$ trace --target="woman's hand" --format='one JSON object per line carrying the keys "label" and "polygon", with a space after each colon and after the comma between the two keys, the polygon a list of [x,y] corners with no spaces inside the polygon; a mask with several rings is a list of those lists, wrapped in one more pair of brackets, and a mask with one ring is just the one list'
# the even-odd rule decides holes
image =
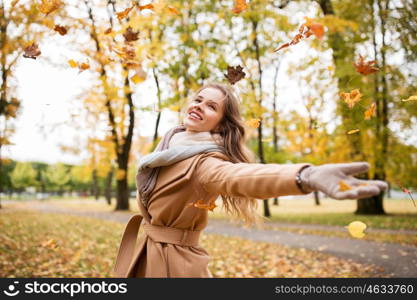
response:
{"label": "woman's hand", "polygon": [[[326,164],[308,167],[301,171],[300,177],[302,186],[306,188],[309,192],[316,191],[320,191],[335,199],[357,199],[369,197],[377,195],[382,191],[387,189],[388,185],[385,181],[377,180],[364,180],[358,179],[352,176],[353,175],[365,172],[369,169],[369,164],[366,162],[355,162],[351,163]],[[342,181],[352,189],[340,189],[340,183]]]}

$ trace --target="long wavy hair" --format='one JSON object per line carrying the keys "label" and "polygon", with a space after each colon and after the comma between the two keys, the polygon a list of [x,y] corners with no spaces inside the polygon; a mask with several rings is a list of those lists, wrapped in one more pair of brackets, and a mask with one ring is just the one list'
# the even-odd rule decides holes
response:
{"label": "long wavy hair", "polygon": [[[194,99],[198,94],[202,90],[209,87],[218,89],[224,94],[224,113],[217,130],[210,133],[217,133],[221,135],[223,142],[222,146],[226,149],[226,154],[230,161],[234,163],[251,163],[255,162],[255,155],[246,145],[246,138],[245,124],[241,116],[240,109],[241,100],[234,91],[231,86],[219,83],[209,82],[200,87],[191,97]],[[257,213],[257,209],[259,200],[252,198],[247,198],[233,197],[226,195],[221,195],[226,213],[236,218],[243,218],[247,226],[255,225],[261,226],[263,218]],[[185,104],[181,111],[181,115],[184,116],[187,108]]]}

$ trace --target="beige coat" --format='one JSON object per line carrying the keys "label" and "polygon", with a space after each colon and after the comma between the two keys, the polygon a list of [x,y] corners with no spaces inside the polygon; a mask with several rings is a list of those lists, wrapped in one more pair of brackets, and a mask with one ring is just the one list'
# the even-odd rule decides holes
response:
{"label": "beige coat", "polygon": [[303,166],[308,164],[271,164],[249,163],[231,163],[224,154],[217,152],[199,154],[169,166],[162,167],[152,194],[149,200],[148,215],[138,200],[138,203],[145,221],[144,232],[139,239],[138,245],[133,250],[138,228],[142,219],[141,215],[133,216],[126,228],[124,236],[119,251],[114,273],[114,277],[212,277],[208,269],[209,255],[205,249],[198,245],[198,238],[201,231],[206,227],[208,220],[208,210],[188,205],[202,198],[206,201],[215,199],[221,194],[242,197],[250,197],[258,199],[264,199],[278,196],[303,194],[297,187],[295,181],[296,172]]}

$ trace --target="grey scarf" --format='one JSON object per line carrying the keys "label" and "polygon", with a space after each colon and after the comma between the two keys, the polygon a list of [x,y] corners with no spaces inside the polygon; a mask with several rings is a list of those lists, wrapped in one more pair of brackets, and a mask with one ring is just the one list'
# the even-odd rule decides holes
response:
{"label": "grey scarf", "polygon": [[161,140],[153,152],[141,158],[139,162],[138,171],[136,177],[136,183],[142,204],[146,209],[148,205],[148,201],[153,190],[161,167],[170,165],[200,153],[214,151],[226,153],[225,148],[215,143],[205,143],[193,145],[177,145],[169,148],[169,143],[173,135],[186,129],[184,125],[178,125],[168,131]]}

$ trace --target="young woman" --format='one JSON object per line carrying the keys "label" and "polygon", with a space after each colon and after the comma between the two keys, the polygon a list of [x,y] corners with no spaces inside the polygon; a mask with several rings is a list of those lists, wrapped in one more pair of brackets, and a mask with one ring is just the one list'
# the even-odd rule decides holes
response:
{"label": "young woman", "polygon": [[[248,224],[259,223],[259,217],[256,213],[257,199],[265,199],[278,196],[307,194],[313,191],[320,191],[335,199],[358,199],[378,194],[387,188],[387,182],[355,179],[352,175],[367,171],[369,166],[366,162],[360,162],[337,164],[327,164],[316,166],[307,163],[293,164],[267,164],[253,163],[254,158],[245,146],[245,130],[239,111],[239,100],[229,86],[217,83],[209,83],[200,88],[183,111],[184,121],[166,133],[153,153],[145,156],[140,160],[137,177],[137,199],[141,214],[133,216],[127,224],[118,253],[114,270],[115,277],[212,277],[208,269],[209,255],[198,243],[200,234],[207,224],[208,210],[213,208],[214,201],[220,196],[227,212],[243,218]],[[136,249],[135,244],[139,226],[144,221],[142,234]],[[349,185],[351,189],[344,191],[339,190],[340,179]]]}

